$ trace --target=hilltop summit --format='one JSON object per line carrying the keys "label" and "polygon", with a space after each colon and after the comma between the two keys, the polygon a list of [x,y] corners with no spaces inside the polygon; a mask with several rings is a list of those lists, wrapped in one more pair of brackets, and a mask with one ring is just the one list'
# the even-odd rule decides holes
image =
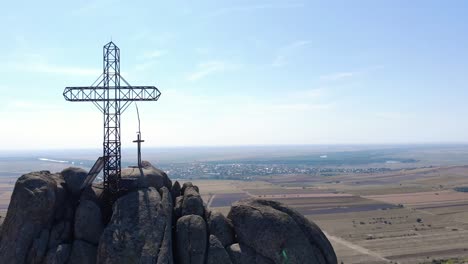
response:
{"label": "hilltop summit", "polygon": [[319,227],[294,210],[277,202],[257,199],[248,199],[234,203],[227,217],[206,207],[199,193],[198,187],[189,182],[180,185],[177,181],[173,184],[164,172],[154,167],[148,162],[144,162],[142,169],[123,169],[122,180],[127,190],[120,194],[110,210],[106,205],[107,201],[99,185],[89,186],[83,190],[78,189],[88,172],[78,168],[68,168],[59,173],[51,173],[47,171],[34,172],[21,176],[16,183],[6,218],[0,232],[0,263],[33,263],[56,264],[71,263],[158,263],[204,264],[227,263],[235,264],[274,263],[322,263],[331,264],[338,263],[333,248]]}

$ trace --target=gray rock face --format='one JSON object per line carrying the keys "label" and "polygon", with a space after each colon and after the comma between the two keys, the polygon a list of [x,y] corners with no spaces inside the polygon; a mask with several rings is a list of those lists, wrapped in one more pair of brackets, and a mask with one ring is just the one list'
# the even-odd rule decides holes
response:
{"label": "gray rock face", "polygon": [[177,181],[176,180],[172,187],[171,192],[172,197],[172,201],[176,201],[176,198],[181,195],[181,187],[179,182]]}
{"label": "gray rock face", "polygon": [[98,263],[171,263],[172,260],[170,247],[172,243],[170,234],[171,226],[172,205],[170,195],[166,188],[162,190],[164,202],[155,188],[151,187],[131,192],[118,199],[114,205],[112,218],[102,234],[99,244],[98,251]]}
{"label": "gray rock face", "polygon": [[67,208],[72,207],[70,203],[70,199],[69,198],[70,194],[67,189],[65,181],[62,175],[58,174],[51,174],[51,176],[54,180],[56,183],[56,201],[54,210],[55,210],[54,216],[56,221],[60,221],[66,217],[67,209]]}
{"label": "gray rock face", "polygon": [[193,214],[194,215],[204,216],[204,208],[203,201],[200,195],[197,190],[193,187],[189,187],[185,189],[183,197],[181,212],[182,216],[189,215]]}
{"label": "gray rock face", "polygon": [[122,176],[122,180],[130,184],[129,186],[125,186],[130,190],[135,190],[144,188],[153,187],[158,190],[163,187],[166,187],[169,191],[172,187],[172,183],[165,172],[156,168],[146,161],[142,161],[142,168],[128,168],[122,169],[121,176]]}
{"label": "gray rock face", "polygon": [[76,195],[80,194],[81,189],[80,189],[82,184],[87,176],[87,172],[83,169],[75,167],[71,167],[63,170],[61,173],[65,181],[67,189],[74,195]]}
{"label": "gray rock face", "polygon": [[68,264],[95,264],[96,262],[96,246],[81,240],[75,240],[73,243],[70,255],[68,262]]}
{"label": "gray rock face", "polygon": [[94,184],[94,186],[87,186],[82,192],[80,197],[80,201],[88,200],[93,202],[97,204],[97,205],[101,205],[102,202],[100,198],[103,192],[103,184],[101,183],[97,184]]}
{"label": "gray rock face", "polygon": [[196,192],[200,193],[199,192],[199,190],[198,186],[192,184],[194,183],[191,182],[185,182],[182,187],[181,190],[181,195],[184,195],[185,191],[188,187],[192,187],[195,188]]}
{"label": "gray rock face", "polygon": [[69,257],[71,250],[71,245],[69,244],[62,244],[50,249],[47,254],[45,261],[45,264],[65,264],[67,261]]}
{"label": "gray rock face", "polygon": [[45,256],[47,249],[49,236],[49,232],[47,229],[43,229],[45,230],[42,230],[39,237],[35,239],[29,251],[27,262],[33,264],[38,263],[36,264],[42,263],[42,261]]}
{"label": "gray rock face", "polygon": [[172,231],[172,214],[173,208],[172,197],[170,191],[166,187],[162,187],[160,191],[162,199],[161,203],[162,207],[162,210],[166,216],[166,225],[164,229],[164,237],[161,244],[160,251],[158,255],[157,264],[173,264],[173,251],[172,244],[173,246]]}
{"label": "gray rock face", "polygon": [[233,227],[231,221],[222,214],[216,211],[212,211],[208,218],[208,227],[209,233],[216,236],[222,244],[224,248],[234,243],[234,232]]}
{"label": "gray rock face", "polygon": [[[233,264],[274,264],[274,262],[258,254],[251,248],[245,245],[237,243],[235,243],[226,248],[226,250]],[[287,263],[289,262],[284,262]]]}
{"label": "gray rock face", "polygon": [[183,195],[185,191],[186,188],[190,187],[194,187],[195,186],[191,183],[193,182],[187,182],[183,183],[181,190],[181,195]]}
{"label": "gray rock face", "polygon": [[214,235],[210,235],[209,239],[209,243],[207,257],[206,264],[219,264],[221,263],[226,264],[230,264],[232,263],[228,254],[223,246],[219,240]]}
{"label": "gray rock face", "polygon": [[76,210],[75,215],[74,228],[75,238],[85,241],[92,244],[97,245],[103,230],[101,211],[98,205],[93,202],[89,200],[82,200],[78,206]]}
{"label": "gray rock face", "polygon": [[204,264],[207,242],[207,231],[206,224],[204,220],[201,216],[195,215],[187,215],[178,219],[177,223],[176,234],[176,247],[177,257],[178,263],[183,264]]}
{"label": "gray rock face", "polygon": [[48,247],[49,249],[54,248],[56,248],[58,245],[72,240],[72,226],[70,222],[68,221],[60,221],[53,226],[50,233]]}
{"label": "gray rock face", "polygon": [[180,196],[176,197],[174,209],[174,220],[176,221],[182,216],[182,212],[183,196]]}
{"label": "gray rock face", "polygon": [[9,206],[7,215],[0,231],[0,263],[25,263],[29,248],[32,246],[34,240],[41,236],[41,231],[51,227],[55,215],[57,183],[48,171],[42,171],[27,174],[20,177],[16,182]]}
{"label": "gray rock face", "polygon": [[229,213],[228,218],[232,221],[239,243],[244,244],[252,248],[256,253],[265,257],[275,263],[282,263],[286,262],[291,263],[337,263],[336,255],[331,245],[325,236],[317,226],[306,219],[297,212],[284,206],[277,202],[257,199],[248,199],[234,204]]}

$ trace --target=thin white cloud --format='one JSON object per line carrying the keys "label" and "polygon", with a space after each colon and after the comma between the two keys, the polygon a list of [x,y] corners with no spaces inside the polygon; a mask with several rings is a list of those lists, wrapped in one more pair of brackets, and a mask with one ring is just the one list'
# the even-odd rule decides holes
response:
{"label": "thin white cloud", "polygon": [[286,59],[284,55],[277,55],[274,60],[272,64],[272,66],[277,67],[278,67],[282,66],[286,64]]}
{"label": "thin white cloud", "polygon": [[284,48],[284,49],[289,50],[301,47],[307,45],[311,43],[311,41],[307,40],[297,40],[299,41],[295,41],[291,43],[285,47]]}
{"label": "thin white cloud", "polygon": [[236,68],[235,65],[231,64],[221,61],[208,61],[210,62],[201,63],[198,65],[196,70],[188,75],[187,78],[190,81],[196,81],[203,78],[207,77],[209,75],[217,73],[222,72]]}
{"label": "thin white cloud", "polygon": [[195,48],[195,52],[197,52],[199,54],[206,55],[210,53],[210,49],[209,49],[205,47],[197,47],[199,48]]}
{"label": "thin white cloud", "polygon": [[134,71],[144,71],[150,68],[154,65],[154,62],[153,61],[149,61],[149,62],[140,63],[135,65],[134,67]]}
{"label": "thin white cloud", "polygon": [[90,0],[85,3],[74,10],[73,9],[72,14],[77,15],[91,15],[97,13],[95,12],[100,12],[103,10],[110,9],[108,8],[116,5],[118,1],[114,0]]}
{"label": "thin white cloud", "polygon": [[291,103],[289,104],[281,104],[272,106],[273,111],[274,110],[289,111],[301,111],[320,110],[328,110],[334,107],[336,105],[333,103],[327,103],[323,104],[319,103]]}
{"label": "thin white cloud", "polygon": [[60,108],[53,104],[46,104],[42,102],[29,100],[14,100],[8,102],[5,107],[5,110],[8,111],[13,112],[11,111],[18,112],[30,112],[32,111],[37,112],[46,111],[57,110]]}
{"label": "thin white cloud", "polygon": [[18,63],[14,64],[14,69],[18,71],[32,72],[36,73],[55,74],[65,75],[86,76],[99,76],[102,70],[93,68],[70,67],[68,66],[59,66],[46,63],[29,63]]}
{"label": "thin white cloud", "polygon": [[366,74],[375,70],[377,70],[383,68],[383,66],[382,65],[378,65],[376,66],[368,67],[353,71],[339,72],[324,75],[320,76],[320,80],[329,81],[335,81],[352,77],[359,75]]}
{"label": "thin white cloud", "polygon": [[48,61],[46,56],[40,54],[34,53],[22,53],[20,54],[16,54],[1,61],[0,68],[0,72],[19,72],[38,73],[59,75],[82,76],[94,76],[96,77],[100,75],[103,69],[93,68],[79,67],[64,65],[59,65],[51,63]]}
{"label": "thin white cloud", "polygon": [[398,120],[402,118],[403,118],[404,115],[402,113],[398,112],[378,112],[374,114],[376,115],[375,116],[380,119],[393,120]]}
{"label": "thin white cloud", "polygon": [[360,72],[336,72],[338,73],[329,74],[320,76],[320,79],[323,80],[330,81],[334,81],[342,79],[347,78],[354,76]]}
{"label": "thin white cloud", "polygon": [[143,41],[152,45],[160,47],[161,46],[166,47],[170,45],[173,40],[176,36],[177,35],[173,32],[159,32],[156,35],[152,29],[143,27],[144,28],[139,28],[135,33],[128,38],[130,42],[135,43],[135,45],[139,45],[139,42]]}
{"label": "thin white cloud", "polygon": [[291,9],[300,8],[304,6],[304,4],[302,3],[268,3],[264,4],[258,4],[254,5],[238,6],[228,7],[219,9],[210,15],[213,16],[219,16],[235,12],[247,12],[260,10],[275,9]]}
{"label": "thin white cloud", "polygon": [[150,68],[157,63],[157,62],[160,58],[166,54],[166,50],[150,50],[152,51],[147,51],[142,54],[139,58],[141,62],[134,65],[133,70],[136,71],[144,71]]}
{"label": "thin white cloud", "polygon": [[285,46],[280,48],[277,53],[271,65],[274,67],[279,67],[283,66],[287,64],[288,57],[292,56],[293,53],[298,49],[305,46],[310,44],[312,42],[308,40],[298,40],[293,42],[292,42]]}
{"label": "thin white cloud", "polygon": [[142,58],[147,59],[153,59],[158,58],[164,55],[167,52],[164,50],[155,50],[151,51],[148,51],[143,54]]}
{"label": "thin white cloud", "polygon": [[291,91],[287,96],[293,99],[297,99],[299,100],[306,99],[315,99],[322,96],[324,93],[324,89],[322,88],[317,88],[313,89],[303,90],[295,91]]}

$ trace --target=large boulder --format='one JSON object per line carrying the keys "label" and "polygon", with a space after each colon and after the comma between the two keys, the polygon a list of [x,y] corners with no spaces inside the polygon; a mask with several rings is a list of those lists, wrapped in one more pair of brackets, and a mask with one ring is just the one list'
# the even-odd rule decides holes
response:
{"label": "large boulder", "polygon": [[181,195],[183,195],[184,194],[186,189],[190,187],[196,188],[195,189],[198,193],[199,191],[199,190],[198,186],[192,184],[194,183],[191,182],[187,182],[183,183],[183,185],[181,189]]}
{"label": "large boulder", "polygon": [[212,235],[210,235],[209,240],[209,244],[208,248],[206,264],[230,264],[232,263],[228,254],[223,246],[216,236]]}
{"label": "large boulder", "polygon": [[71,167],[64,169],[61,173],[65,181],[67,189],[74,195],[79,195],[81,191],[81,186],[85,180],[87,176],[88,173],[84,169],[76,167]]}
{"label": "large boulder", "polygon": [[189,215],[195,215],[204,216],[204,208],[203,201],[198,191],[195,187],[192,186],[185,189],[184,191],[182,204],[181,211],[182,216]]}
{"label": "large boulder", "polygon": [[124,186],[129,190],[135,190],[144,188],[153,187],[158,190],[163,187],[166,187],[169,191],[172,187],[172,183],[165,172],[153,166],[147,161],[142,161],[142,168],[126,168],[121,170],[122,183],[128,186]]}
{"label": "large boulder", "polygon": [[233,227],[231,221],[222,214],[216,211],[212,211],[208,217],[208,227],[209,233],[216,236],[222,244],[224,248],[234,243],[235,237]]}
{"label": "large boulder", "polygon": [[96,253],[97,251],[96,246],[81,240],[75,240],[73,243],[71,251],[68,262],[68,264],[95,264],[96,262]]}
{"label": "large boulder", "polygon": [[294,210],[283,205],[278,202],[258,199],[248,199],[237,202],[231,207],[228,217],[232,221],[239,243],[247,246],[253,249],[256,253],[265,257],[275,263],[283,263],[286,261],[289,263],[324,263],[334,264],[338,262],[334,251],[330,243],[319,227]]}
{"label": "large boulder", "polygon": [[[41,238],[41,231],[48,232],[53,223],[57,199],[57,183],[51,173],[47,171],[28,173],[22,176],[17,180],[10,202],[7,215],[0,231],[0,263],[25,263],[28,252],[32,245],[34,240]],[[35,243],[43,243],[44,239]],[[42,237],[46,235],[42,234]]]}
{"label": "large boulder", "polygon": [[171,229],[172,205],[170,193],[166,188],[162,188],[163,198],[154,187],[151,187],[131,192],[120,198],[114,204],[112,217],[101,237],[98,248],[98,263],[172,263],[171,236]]}
{"label": "large boulder", "polygon": [[97,204],[89,200],[82,200],[76,209],[74,225],[74,230],[75,238],[85,241],[92,244],[97,245],[104,228],[102,221],[101,210]]}
{"label": "large boulder", "polygon": [[204,264],[207,244],[207,231],[206,224],[204,220],[201,216],[197,215],[187,215],[178,219],[176,227],[176,249],[177,259],[178,263],[183,264]]}

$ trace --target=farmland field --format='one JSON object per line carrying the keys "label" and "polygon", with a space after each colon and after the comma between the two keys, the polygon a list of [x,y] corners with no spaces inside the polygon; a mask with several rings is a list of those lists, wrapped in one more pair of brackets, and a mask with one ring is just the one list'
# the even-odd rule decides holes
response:
{"label": "farmland field", "polygon": [[[255,182],[254,187],[249,186],[249,182],[229,182],[219,181],[211,189],[219,190],[225,188],[229,194],[219,197],[230,201],[223,203],[215,204],[217,193],[209,207],[226,214],[230,211],[227,204],[237,197],[246,196],[276,200],[294,208],[315,222],[323,229],[335,248],[340,262],[347,263],[428,263],[438,259],[457,259],[461,263],[468,258],[468,193],[453,191],[453,185],[468,184],[468,167],[459,167],[439,167],[409,170],[377,175],[376,180],[381,184],[370,184],[362,179],[373,178],[369,175],[353,175],[328,177],[313,180],[313,184],[302,187],[292,185],[276,184],[275,180],[266,179],[264,185],[259,181]],[[193,181],[202,187],[205,181]],[[287,177],[294,180],[294,174]],[[304,179],[300,175],[296,179]]]}

